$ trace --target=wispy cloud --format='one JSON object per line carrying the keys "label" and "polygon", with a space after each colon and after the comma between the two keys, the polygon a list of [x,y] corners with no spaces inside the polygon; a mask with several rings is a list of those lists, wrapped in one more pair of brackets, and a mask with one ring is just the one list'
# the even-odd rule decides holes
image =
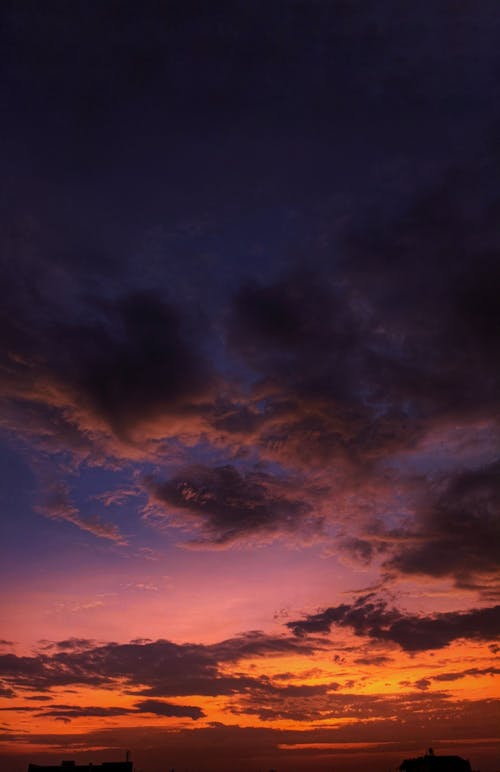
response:
{"label": "wispy cloud", "polygon": [[121,546],[125,546],[127,542],[116,524],[110,522],[102,521],[98,516],[82,517],[79,511],[71,502],[67,485],[62,482],[52,486],[43,505],[38,505],[38,511],[51,519],[69,522],[76,526],[81,530],[88,532],[100,538],[107,539],[112,541]]}

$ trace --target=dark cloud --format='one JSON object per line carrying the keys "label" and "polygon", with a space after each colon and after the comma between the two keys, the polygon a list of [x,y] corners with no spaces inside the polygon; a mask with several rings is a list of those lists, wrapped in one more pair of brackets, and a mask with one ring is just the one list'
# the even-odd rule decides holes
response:
{"label": "dark cloud", "polygon": [[[0,321],[2,348],[0,383],[3,428],[36,444],[41,449],[52,454],[68,451],[80,459],[111,466],[121,441],[127,441],[137,427],[154,418],[176,415],[187,423],[203,411],[197,406],[210,391],[213,375],[211,366],[201,352],[194,314],[170,301],[171,294],[164,286],[142,289],[143,285],[120,280],[124,267],[116,262],[111,270],[103,271],[102,266],[85,259],[79,265],[70,239],[54,244],[52,232],[47,233],[44,226],[31,225],[22,220],[0,225],[0,247],[3,275]],[[113,241],[106,249],[120,249],[119,242]]]}
{"label": "dark cloud", "polygon": [[96,645],[96,641],[93,639],[81,638],[77,638],[73,637],[65,640],[55,642],[50,645],[59,650],[79,650],[92,648]]}
{"label": "dark cloud", "polygon": [[264,634],[260,631],[248,631],[240,635],[206,647],[213,657],[222,662],[236,662],[247,658],[275,656],[283,654],[309,655],[318,648],[322,648],[322,641],[312,640],[310,647],[297,645],[297,640],[292,637],[276,636]]}
{"label": "dark cloud", "polygon": [[29,706],[21,705],[23,706],[11,706],[1,707],[0,710],[5,711],[24,712],[28,712],[33,711],[33,708]]}
{"label": "dark cloud", "polygon": [[354,663],[359,665],[374,666],[383,666],[391,662],[392,662],[392,658],[385,655],[379,654],[381,655],[376,655],[360,657],[355,659]]}
{"label": "dark cloud", "polygon": [[48,702],[53,700],[53,697],[48,695],[27,695],[22,697],[24,700],[42,702]]}
{"label": "dark cloud", "polygon": [[[355,355],[360,336],[357,319],[344,294],[331,277],[325,282],[313,274],[299,272],[272,286],[254,284],[243,287],[235,297],[233,312],[228,324],[231,345],[241,353],[257,368],[284,378],[288,376],[299,393],[308,386],[312,393],[316,382],[318,397],[323,393],[322,385],[328,389],[333,399],[336,395],[348,398],[354,396],[345,381],[348,373],[343,366],[351,353]],[[313,367],[312,371],[298,369],[298,363],[307,363]],[[333,379],[335,363],[339,365],[337,369],[338,383]],[[317,372],[326,374],[323,380]]]}
{"label": "dark cloud", "polygon": [[478,677],[484,675],[500,675],[500,668],[496,667],[480,668],[470,668],[460,672],[444,673],[431,676],[432,679],[438,681],[453,681],[468,676]]}
{"label": "dark cloud", "polygon": [[495,676],[500,675],[500,668],[496,667],[492,667],[480,668],[475,667],[456,672],[448,672],[430,675],[415,682],[415,686],[420,689],[425,690],[429,688],[432,681],[441,682],[453,682],[468,677],[481,677],[486,675]]}
{"label": "dark cloud", "polygon": [[355,564],[369,565],[377,554],[379,552],[384,550],[384,545],[379,542],[371,542],[368,538],[348,537],[338,541],[338,549],[340,555],[351,558]]}
{"label": "dark cloud", "polygon": [[[485,575],[496,576],[500,567],[500,558],[497,546],[500,542],[500,465],[494,465],[460,473],[448,480],[432,501],[423,501],[421,514],[414,531],[408,534],[414,540],[401,545],[386,563],[386,568],[406,574],[418,574],[436,577],[454,576],[458,584],[465,586],[470,577]],[[485,592],[494,588],[484,585]]]}
{"label": "dark cloud", "polygon": [[121,716],[129,714],[130,710],[126,708],[113,707],[88,706],[84,707],[71,705],[52,704],[50,708],[41,713],[35,714],[39,717],[46,717],[71,719],[85,717],[110,717]]}
{"label": "dark cloud", "polygon": [[[500,332],[500,322],[494,289],[500,281],[497,256],[500,245],[497,216],[499,203],[495,182],[498,172],[498,156],[473,158],[438,177],[424,189],[416,187],[400,205],[371,219],[359,210],[343,242],[337,261],[323,255],[319,247],[311,247],[307,272],[297,272],[272,284],[252,282],[236,293],[228,326],[230,344],[274,390],[276,402],[293,399],[320,407],[325,402],[337,412],[354,411],[348,424],[352,435],[358,417],[365,432],[358,430],[355,444],[362,449],[388,445],[392,439],[404,444],[421,431],[420,422],[441,415],[476,415],[479,405],[497,405],[499,375],[496,347]],[[325,415],[325,444],[329,433],[329,423]],[[241,415],[242,425],[249,422],[247,413]]]}
{"label": "dark cloud", "polygon": [[[403,211],[380,218],[372,226],[356,221],[352,235],[344,242],[344,255],[333,268],[317,260],[308,274],[296,273],[272,285],[254,284],[243,288],[235,297],[229,328],[230,345],[259,373],[269,396],[268,415],[259,435],[264,443],[267,423],[273,415],[273,437],[287,436],[287,445],[293,449],[295,436],[300,437],[312,454],[315,439],[317,457],[345,456],[365,460],[410,445],[439,418],[472,419],[497,406],[500,374],[496,352],[500,333],[500,317],[494,289],[500,281],[497,256],[500,249],[497,214],[500,204],[494,186],[498,163],[495,159],[489,167],[476,162],[446,175],[430,189],[418,192]],[[322,424],[322,435],[314,438],[314,417]]]}
{"label": "dark cloud", "polygon": [[201,526],[201,542],[224,546],[246,537],[261,538],[300,531],[304,534],[320,533],[321,527],[321,518],[314,515],[310,504],[288,492],[290,482],[261,472],[241,473],[231,465],[213,468],[199,465],[188,469],[166,482],[146,481],[154,504],[159,504],[174,524],[183,525],[183,516],[199,522]]}
{"label": "dark cloud", "polygon": [[[416,681],[414,685],[415,687],[416,688],[422,691],[426,691],[430,687],[431,683],[429,679],[425,678],[421,678]],[[409,687],[409,682],[405,681],[400,684],[403,686]]]}
{"label": "dark cloud", "polygon": [[326,688],[316,694],[289,696],[270,693],[261,695],[260,700],[255,700],[245,694],[234,709],[234,713],[249,713],[259,716],[263,721],[283,719],[297,721],[333,720],[347,717],[363,722],[382,720],[397,715],[399,720],[403,722],[417,710],[427,710],[435,715],[441,713],[448,702],[448,695],[444,693],[436,693],[431,696],[422,695],[420,691],[408,691],[398,695],[376,694],[336,694]]}
{"label": "dark cloud", "polygon": [[496,639],[500,633],[500,606],[471,610],[464,612],[442,612],[429,616],[405,613],[393,608],[389,608],[386,602],[369,596],[363,596],[352,604],[342,604],[308,616],[303,619],[286,623],[286,626],[299,636],[305,636],[309,634],[328,633],[332,627],[349,628],[358,636],[365,636],[376,640],[398,644],[402,649],[411,652],[442,648],[454,641],[463,638],[473,640],[486,641]]}
{"label": "dark cloud", "polygon": [[42,713],[38,713],[36,717],[44,717],[61,718],[70,720],[83,717],[112,717],[145,713],[153,714],[166,717],[187,717],[197,720],[205,715],[203,711],[197,707],[173,704],[157,700],[145,700],[135,704],[135,709],[116,707],[85,706],[63,705],[54,704]]}
{"label": "dark cloud", "polygon": [[500,248],[497,214],[500,204],[494,182],[499,167],[496,156],[488,160],[480,158],[450,170],[432,186],[417,193],[396,217],[380,218],[376,224],[352,231],[347,246],[346,270],[350,281],[362,295],[371,310],[373,327],[379,327],[379,344],[372,360],[372,399],[400,406],[406,401],[410,416],[428,419],[437,415],[474,416],[488,405],[497,405],[500,372],[495,352],[500,330],[500,319],[493,289],[500,279],[497,255]]}
{"label": "dark cloud", "polygon": [[19,657],[13,654],[0,655],[0,672],[6,683],[14,683],[19,687],[25,687],[43,690],[47,688],[47,679],[48,673],[45,664],[46,658],[42,655],[35,657]]}
{"label": "dark cloud", "polygon": [[308,655],[321,645],[313,641],[301,641],[292,637],[267,636],[261,633],[252,633],[206,646],[195,644],[176,644],[163,640],[150,643],[110,644],[90,648],[57,650],[50,654],[42,653],[32,657],[20,657],[10,654],[0,656],[0,671],[6,688],[35,689],[44,692],[54,687],[80,684],[114,688],[118,682],[134,694],[151,697],[233,694],[253,688],[263,687],[268,683],[257,678],[238,674],[226,675],[220,671],[222,665],[244,659],[286,654]]}
{"label": "dark cloud", "polygon": [[254,284],[245,287],[236,295],[229,323],[229,342],[233,350],[247,361],[263,380],[256,388],[256,398],[266,403],[265,412],[260,411],[259,441],[265,449],[278,449],[282,454],[325,461],[335,456],[349,458],[357,453],[355,438],[370,418],[362,399],[365,342],[363,335],[363,322],[356,310],[350,293],[337,276],[298,272],[273,285]]}
{"label": "dark cloud", "polygon": [[141,421],[174,410],[187,408],[189,401],[206,393],[209,371],[200,356],[196,355],[184,338],[179,314],[154,293],[139,293],[122,298],[111,311],[111,317],[106,326],[70,329],[66,331],[68,350],[74,345],[79,346],[77,387],[93,408],[119,435]]}
{"label": "dark cloud", "polygon": [[133,686],[132,694],[150,697],[169,697],[199,695],[208,697],[235,695],[259,687],[261,683],[259,678],[238,674],[234,675],[218,675],[217,670],[213,669],[213,676],[207,668],[207,672],[198,675],[178,674],[150,679],[150,685],[140,688],[138,684]]}
{"label": "dark cloud", "polygon": [[156,700],[145,700],[136,704],[137,711],[144,713],[152,713],[156,715],[168,717],[187,717],[196,720],[206,715],[200,708],[191,706],[177,705]]}
{"label": "dark cloud", "polygon": [[[332,500],[328,517],[341,522],[345,505],[343,492],[355,488],[361,504],[349,526],[339,537],[338,550],[359,563],[370,564],[384,557],[387,571],[453,578],[461,589],[471,590],[492,601],[498,597],[498,586],[489,580],[498,573],[498,467],[471,468],[444,439],[441,458],[449,458],[446,473],[438,473],[423,459],[418,479],[401,453],[422,447],[427,438],[453,424],[471,433],[481,423],[490,426],[490,460],[498,455],[499,439],[498,412],[500,319],[494,290],[500,283],[497,174],[499,161],[496,155],[489,161],[481,156],[449,170],[424,189],[415,189],[397,210],[355,220],[336,261],[312,255],[308,272],[297,270],[276,281],[248,283],[235,294],[227,325],[229,348],[257,375],[251,399],[220,411],[216,424],[228,440],[257,445],[261,456],[306,469],[322,468],[331,483],[323,498]],[[387,478],[386,460],[391,463],[392,485],[386,485],[385,501],[371,501],[372,520],[382,524],[384,509],[406,509],[405,526],[391,532],[362,524],[364,503]],[[403,496],[394,504],[396,485]]]}

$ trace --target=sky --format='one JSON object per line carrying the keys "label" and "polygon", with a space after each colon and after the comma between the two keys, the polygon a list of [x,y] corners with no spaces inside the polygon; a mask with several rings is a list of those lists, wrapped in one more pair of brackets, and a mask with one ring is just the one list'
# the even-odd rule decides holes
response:
{"label": "sky", "polygon": [[169,0],[165,2],[8,0],[2,8],[1,131],[0,490],[1,507],[0,758],[4,772],[25,772],[28,762],[123,760],[128,749],[139,772],[187,771],[298,772],[309,770],[387,772],[428,749],[462,756],[483,772],[499,772],[500,504],[499,402],[500,276],[500,8],[496,0],[405,2],[398,0]]}

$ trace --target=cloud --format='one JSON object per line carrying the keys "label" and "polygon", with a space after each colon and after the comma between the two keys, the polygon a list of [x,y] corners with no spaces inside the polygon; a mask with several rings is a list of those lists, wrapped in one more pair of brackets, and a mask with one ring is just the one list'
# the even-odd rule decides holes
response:
{"label": "cloud", "polygon": [[470,668],[463,671],[457,672],[443,673],[431,676],[432,680],[441,681],[439,682],[459,680],[464,677],[470,676],[475,677],[479,677],[483,675],[500,675],[500,668],[494,667],[490,667],[486,668]]}
{"label": "cloud", "polygon": [[197,707],[173,704],[157,700],[145,700],[134,704],[134,709],[120,707],[82,706],[52,704],[49,709],[37,714],[37,717],[47,717],[69,719],[88,717],[112,717],[130,715],[135,715],[143,713],[153,714],[166,717],[187,717],[197,720],[205,715],[203,711]]}
{"label": "cloud", "polygon": [[373,373],[381,377],[377,385],[389,403],[408,401],[414,418],[434,418],[438,415],[475,415],[498,403],[495,387],[500,375],[494,340],[498,338],[500,317],[492,288],[500,277],[496,255],[500,242],[495,212],[498,204],[494,190],[495,164],[481,164],[475,160],[450,169],[431,186],[417,192],[397,216],[382,217],[361,229],[352,230],[345,244],[345,265],[351,281],[368,301],[382,332],[380,340],[389,369],[375,369]]}
{"label": "cloud", "polygon": [[55,687],[83,684],[93,686],[111,687],[119,684],[134,694],[151,697],[166,697],[196,695],[227,695],[263,686],[259,678],[240,674],[226,675],[222,666],[245,659],[289,654],[308,656],[323,644],[313,641],[303,641],[291,636],[272,636],[254,632],[209,645],[193,644],[177,644],[164,640],[147,643],[109,644],[78,648],[57,647],[50,653],[43,652],[31,657],[18,657],[13,654],[0,655],[0,671],[6,688],[33,689],[43,692]]}
{"label": "cloud", "polygon": [[354,661],[355,664],[369,666],[382,666],[392,662],[392,658],[385,655],[379,654],[381,655],[376,655],[360,657],[356,658]]}
{"label": "cloud", "polygon": [[[256,443],[263,456],[311,469],[316,464],[335,473],[335,483],[343,472],[351,486],[363,487],[378,470],[373,466],[409,448],[443,423],[463,423],[497,415],[499,372],[496,344],[500,333],[500,318],[494,290],[500,279],[496,255],[500,247],[494,190],[495,165],[474,162],[447,171],[431,185],[415,191],[397,208],[373,218],[357,215],[344,238],[337,259],[312,253],[306,270],[297,270],[272,282],[249,282],[235,294],[227,326],[230,351],[252,369],[256,377],[252,398],[228,408],[216,425],[227,433]],[[356,542],[370,560],[370,544]],[[404,464],[399,465],[399,482],[404,485]],[[494,442],[498,449],[498,424]]]}
{"label": "cloud", "polygon": [[175,525],[186,526],[198,523],[202,532],[198,543],[225,546],[244,538],[268,539],[277,535],[297,532],[312,535],[321,531],[322,519],[315,515],[310,504],[290,493],[289,481],[285,478],[281,479],[262,472],[241,473],[232,465],[212,468],[199,465],[190,468],[164,483],[149,479],[146,484],[151,496],[152,503]]}
{"label": "cloud", "polygon": [[85,707],[80,706],[56,704],[52,704],[50,708],[36,714],[37,717],[65,718],[70,720],[75,718],[88,717],[111,717],[127,715],[131,712],[130,709],[118,707],[85,706]]}
{"label": "cloud", "polygon": [[420,691],[407,691],[400,694],[361,694],[351,693],[341,694],[324,687],[309,695],[284,695],[277,693],[262,693],[257,700],[251,695],[244,695],[232,711],[237,714],[247,713],[259,716],[262,721],[286,720],[304,722],[333,721],[341,719],[363,724],[366,728],[366,722],[384,721],[398,715],[398,720],[403,723],[414,715],[416,711],[426,711],[435,716],[442,713],[449,701],[447,693],[435,693],[427,696]]}
{"label": "cloud", "polygon": [[206,715],[203,710],[197,707],[171,704],[166,702],[155,700],[145,700],[136,704],[137,712],[152,713],[156,715],[168,717],[189,717],[194,720],[198,719]]}
{"label": "cloud", "polygon": [[[364,403],[367,346],[369,333],[365,320],[356,308],[352,294],[339,277],[311,272],[298,271],[272,285],[248,284],[236,294],[228,324],[230,345],[233,352],[244,359],[260,377],[254,391],[256,403],[265,403],[265,409],[254,414],[254,424],[259,430],[259,444],[270,452],[277,450],[277,456],[307,463],[327,463],[334,459],[352,464],[358,452],[357,443],[363,444],[361,435],[372,422],[371,412]],[[248,425],[248,410],[239,422],[240,431]],[[234,414],[231,429],[239,427]],[[375,427],[371,427],[372,443],[375,436]]]}
{"label": "cloud", "polygon": [[95,536],[113,541],[117,544],[123,546],[128,544],[116,524],[110,522],[102,521],[98,516],[86,517],[82,517],[76,507],[71,503],[69,495],[69,489],[65,483],[61,482],[56,485],[52,485],[44,503],[36,508],[38,511],[53,520],[64,521],[71,523],[76,526],[81,530],[91,533]]}
{"label": "cloud", "polygon": [[454,576],[458,585],[464,585],[474,577],[499,575],[500,557],[497,546],[500,541],[500,522],[498,516],[500,505],[500,465],[496,464],[462,472],[449,478],[431,501],[424,500],[413,531],[408,534],[409,543],[402,543],[385,565],[387,569],[410,575],[426,575],[435,577]]}
{"label": "cloud", "polygon": [[166,412],[188,410],[190,401],[206,394],[210,375],[207,365],[183,338],[179,314],[154,293],[135,293],[118,300],[108,313],[108,321],[99,328],[69,328],[66,332],[66,344],[69,349],[74,339],[83,347],[77,360],[78,370],[75,386],[97,414],[120,436],[125,434],[137,424]]}
{"label": "cloud", "polygon": [[[291,729],[274,729],[270,727],[241,727],[235,724],[218,724],[214,726],[197,728],[196,732],[186,729],[175,730],[166,736],[164,727],[117,727],[94,730],[84,735],[87,746],[118,749],[127,746],[127,736],[133,747],[142,748],[146,739],[149,747],[157,749],[164,758],[166,753],[174,759],[214,758],[220,753],[220,761],[231,767],[235,758],[248,759],[249,756],[272,757],[277,745],[285,743],[297,745],[308,743],[347,742],[363,743],[380,741],[381,732],[385,736],[389,735],[395,743],[408,742],[408,727],[405,722],[394,719],[405,700],[403,696],[392,701],[393,714],[364,722],[357,721],[338,727]],[[498,708],[498,701],[480,700],[454,703],[444,697],[438,698],[431,713],[433,720],[439,720],[440,724],[447,728],[455,726],[458,735],[468,739],[474,737],[478,739],[483,736],[467,725],[467,712],[484,716],[484,733],[495,727],[495,712]],[[76,748],[82,739],[82,734],[75,733],[53,734],[32,734],[33,743],[64,748]],[[423,723],[415,728],[415,742],[418,749],[428,736],[429,722],[423,718]],[[431,707],[431,701],[424,695],[416,695],[413,700],[408,700],[408,706],[422,707],[423,715],[426,707]],[[10,741],[22,743],[28,735],[16,731]],[[371,699],[371,704],[377,704],[377,696]]]}
{"label": "cloud", "polygon": [[53,697],[49,695],[23,695],[23,699],[28,701],[47,702],[52,701]]}
{"label": "cloud", "polygon": [[222,662],[236,662],[247,658],[277,656],[281,654],[307,656],[323,647],[322,641],[310,640],[309,645],[305,642],[298,641],[292,637],[269,635],[258,631],[248,631],[242,634],[211,645],[208,649],[213,657]]}
{"label": "cloud", "polygon": [[420,689],[425,690],[429,688],[432,681],[441,682],[453,682],[468,677],[481,677],[487,675],[493,676],[500,675],[500,668],[496,667],[492,667],[480,668],[475,667],[456,672],[448,672],[430,675],[415,682],[415,686]]}
{"label": "cloud", "polygon": [[[302,753],[310,764],[323,759],[327,744],[340,744],[328,749],[329,764],[337,753],[345,759],[352,753],[354,766],[359,766],[359,754],[367,751],[363,743],[377,742],[389,736],[394,745],[395,763],[425,746],[430,731],[439,732],[441,737],[461,737],[468,755],[476,757],[475,749],[483,737],[496,737],[498,700],[458,700],[443,692],[427,693],[400,690],[395,694],[342,694],[337,691],[327,694],[318,688],[316,693],[290,694],[284,698],[278,691],[262,691],[257,695],[242,695],[242,701],[232,701],[231,706],[235,716],[245,713],[268,723],[268,727],[245,728],[220,724],[197,728],[195,733],[176,728],[174,732],[169,731],[167,721],[160,729],[146,724],[123,728],[117,726],[81,733],[24,734],[20,731],[9,733],[9,740],[21,746],[24,741],[45,746],[53,752],[56,748],[76,757],[81,750],[91,747],[104,747],[116,750],[132,744],[136,763],[145,763],[146,757],[160,767],[166,755],[174,763],[186,763],[197,767],[208,757],[221,768],[233,768],[236,760],[256,756],[266,763],[272,758],[280,760],[282,767],[298,763],[287,756],[283,745],[294,745],[293,754]],[[299,721],[304,729],[272,728],[271,721]],[[412,726],[412,740],[408,740],[408,725]],[[304,747],[309,744],[323,744],[322,748]],[[306,716],[315,722],[315,726],[307,725]],[[385,748],[383,758],[386,766],[388,756]],[[410,754],[401,750],[412,748]]]}
{"label": "cloud", "polygon": [[495,640],[500,633],[500,606],[470,610],[463,612],[442,612],[427,616],[406,613],[393,608],[389,608],[386,602],[369,595],[361,597],[353,604],[342,604],[307,616],[303,619],[286,623],[287,627],[297,636],[305,636],[310,634],[327,633],[334,627],[351,629],[357,636],[368,637],[374,640],[395,643],[408,652],[414,652],[442,648],[454,641],[462,638],[481,641]]}
{"label": "cloud", "polygon": [[81,638],[77,638],[73,637],[68,639],[52,643],[49,642],[50,647],[55,648],[62,651],[65,650],[69,650],[69,651],[90,649],[96,645],[96,641],[93,639]]}
{"label": "cloud", "polygon": [[213,379],[211,369],[184,328],[180,312],[155,292],[129,292],[113,299],[99,297],[98,293],[79,298],[74,308],[54,302],[50,291],[44,290],[35,309],[26,290],[13,279],[6,297],[7,310],[3,332],[5,346],[0,393],[5,404],[4,427],[21,435],[45,449],[55,451],[67,450],[82,459],[89,459],[102,464],[111,463],[115,456],[134,456],[132,436],[145,423],[151,427],[141,441],[150,439],[152,422],[164,419],[163,434],[168,435],[169,420],[176,427],[199,423],[204,410],[201,404],[210,392]]}
{"label": "cloud", "polygon": [[[429,539],[424,561],[417,549],[384,550],[385,541],[364,532],[368,509],[381,518],[398,507],[421,520],[412,496],[417,485],[400,455],[445,423],[470,421],[489,415],[494,436],[499,376],[495,346],[499,322],[493,289],[499,276],[495,256],[499,245],[490,172],[473,163],[437,177],[437,181],[375,218],[359,210],[338,242],[335,259],[311,243],[307,266],[270,272],[239,284],[240,275],[225,287],[224,303],[211,308],[204,319],[166,289],[163,273],[155,290],[128,291],[126,283],[111,287],[115,263],[100,288],[95,266],[80,267],[77,282],[72,276],[72,257],[46,261],[46,271],[29,255],[22,256],[24,280],[10,267],[4,289],[3,366],[0,381],[5,429],[20,435],[55,460],[63,449],[81,462],[115,468],[127,461],[161,460],[168,469],[166,480],[158,474],[148,482],[150,496],[166,519],[193,531],[192,546],[230,546],[241,539],[266,541],[281,536],[311,540],[321,531],[322,519],[349,525],[338,535],[340,552],[365,565],[385,558],[393,571],[415,573],[418,564],[433,577],[441,565],[458,579],[461,548],[446,550],[446,560],[431,557],[433,532],[422,525],[420,536]],[[53,505],[53,516],[115,543],[124,540],[116,526],[97,517],[83,517],[69,501]],[[119,503],[138,489],[125,483],[116,494],[102,494],[104,504]],[[493,544],[491,520],[476,546]],[[317,491],[305,490],[306,474],[318,481]],[[391,481],[380,467],[389,460],[393,463]],[[473,582],[477,555],[463,581]],[[281,463],[283,480],[275,473],[274,461]],[[198,465],[200,442],[207,451]],[[490,547],[485,564],[495,562]]]}

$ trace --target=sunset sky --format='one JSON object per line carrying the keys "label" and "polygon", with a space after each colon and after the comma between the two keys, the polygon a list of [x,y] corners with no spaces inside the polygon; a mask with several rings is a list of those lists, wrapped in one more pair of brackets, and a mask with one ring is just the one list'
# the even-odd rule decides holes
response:
{"label": "sunset sky", "polygon": [[1,122],[1,488],[0,769],[25,772],[28,762],[124,760],[127,748],[140,772],[389,771],[428,748],[469,759],[474,770],[500,771],[500,506],[500,6],[497,0],[365,0],[136,0],[7,0],[2,9]]}

